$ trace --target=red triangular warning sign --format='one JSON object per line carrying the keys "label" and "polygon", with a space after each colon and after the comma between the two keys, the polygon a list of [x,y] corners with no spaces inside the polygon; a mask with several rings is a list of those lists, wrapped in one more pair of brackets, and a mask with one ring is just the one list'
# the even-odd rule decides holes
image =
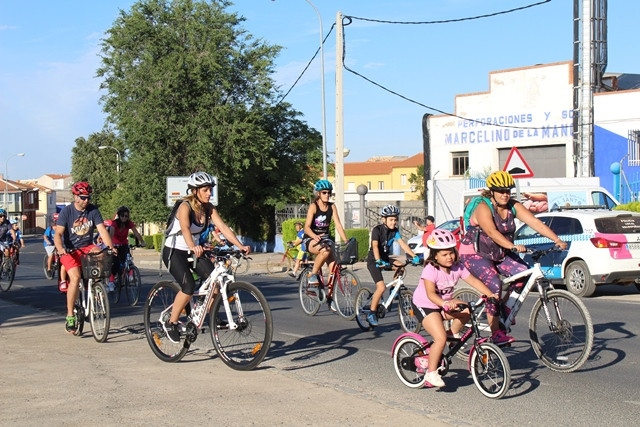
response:
{"label": "red triangular warning sign", "polygon": [[524,159],[522,155],[516,147],[512,147],[510,152],[505,163],[503,170],[511,174],[515,178],[530,178],[534,176],[534,173]]}

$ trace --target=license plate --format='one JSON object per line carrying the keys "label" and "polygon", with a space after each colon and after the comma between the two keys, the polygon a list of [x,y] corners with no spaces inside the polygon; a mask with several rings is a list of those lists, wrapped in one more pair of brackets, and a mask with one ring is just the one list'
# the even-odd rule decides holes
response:
{"label": "license plate", "polygon": [[640,243],[627,243],[626,247],[627,247],[628,250],[640,250]]}

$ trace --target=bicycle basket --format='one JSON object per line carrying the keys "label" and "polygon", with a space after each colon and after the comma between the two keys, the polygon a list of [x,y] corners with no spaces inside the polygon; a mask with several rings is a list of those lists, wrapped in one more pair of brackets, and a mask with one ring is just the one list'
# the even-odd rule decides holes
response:
{"label": "bicycle basket", "polygon": [[88,252],[82,259],[82,271],[84,279],[95,279],[110,276],[113,259],[113,252],[107,248],[99,252]]}
{"label": "bicycle basket", "polygon": [[357,240],[351,239],[345,244],[336,244],[335,247],[336,255],[336,259],[338,263],[343,265],[350,264],[354,264],[357,260],[358,251],[358,247]]}

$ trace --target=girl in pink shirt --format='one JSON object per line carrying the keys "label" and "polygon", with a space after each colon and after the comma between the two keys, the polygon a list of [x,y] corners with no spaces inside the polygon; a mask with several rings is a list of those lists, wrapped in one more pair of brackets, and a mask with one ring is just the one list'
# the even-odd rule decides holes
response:
{"label": "girl in pink shirt", "polygon": [[459,262],[456,247],[456,240],[452,233],[446,230],[435,229],[426,241],[430,251],[419,284],[413,295],[413,311],[425,330],[431,335],[434,341],[430,347],[429,358],[416,358],[416,364],[420,364],[419,369],[428,368],[425,377],[425,385],[439,387],[444,386],[444,382],[437,371],[446,342],[447,336],[443,323],[443,319],[452,320],[451,333],[457,335],[470,316],[468,309],[461,311],[453,311],[461,301],[451,299],[455,284],[461,278],[483,294],[489,297],[498,298],[479,280],[470,274],[463,264]]}

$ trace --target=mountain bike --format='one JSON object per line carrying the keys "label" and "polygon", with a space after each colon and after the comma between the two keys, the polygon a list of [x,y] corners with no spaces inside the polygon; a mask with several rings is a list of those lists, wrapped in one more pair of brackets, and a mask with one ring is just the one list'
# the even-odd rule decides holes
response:
{"label": "mountain bike", "polygon": [[297,255],[297,251],[294,245],[290,242],[288,242],[284,253],[275,253],[270,256],[267,260],[267,272],[270,274],[277,274],[286,273],[292,270],[293,265],[295,262],[295,256]]}
{"label": "mountain bike", "polygon": [[345,245],[338,245],[325,235],[318,244],[333,251],[335,261],[331,270],[327,283],[325,284],[323,275],[319,272],[320,283],[316,285],[309,285],[309,273],[301,274],[299,282],[299,297],[303,311],[310,316],[314,316],[318,311],[322,303],[326,302],[330,310],[337,313],[342,317],[351,321],[355,316],[355,297],[361,288],[361,283],[357,276],[348,270],[346,265],[355,263],[357,258],[357,241],[352,237]]}
{"label": "mountain bike", "polygon": [[78,296],[74,304],[74,314],[76,318],[76,330],[74,335],[81,336],[82,334],[86,317],[88,317],[90,322],[94,339],[98,342],[106,342],[110,324],[110,306],[106,288],[103,281],[110,276],[113,255],[113,251],[107,248],[97,252],[90,252],[82,257],[82,276],[79,283],[79,291]]}
{"label": "mountain bike", "polygon": [[151,290],[145,303],[144,320],[146,338],[154,354],[160,359],[166,362],[176,362],[182,359],[197,338],[199,332],[205,332],[204,322],[208,314],[211,337],[216,352],[226,365],[237,370],[251,370],[258,366],[266,356],[272,340],[272,315],[268,303],[258,288],[248,282],[236,282],[233,275],[228,272],[225,257],[217,257],[214,269],[194,294],[179,318],[180,343],[173,343],[166,335],[163,324],[169,320],[176,295],[180,290],[179,284],[172,281],[160,281]]}
{"label": "mountain bike", "polygon": [[[390,293],[386,300],[381,299],[376,309],[377,315],[379,319],[384,318],[389,309],[395,297],[398,301],[398,314],[401,327],[406,332],[418,332],[420,328],[420,324],[417,319],[413,314],[412,305],[413,292],[405,287],[403,280],[406,274],[406,266],[413,262],[409,259],[401,266],[397,266],[394,275],[393,280],[384,286],[390,289]],[[357,294],[355,300],[355,318],[358,325],[363,331],[368,331],[374,328],[367,320],[367,316],[371,312],[370,308],[373,292],[368,288],[364,287]],[[392,271],[392,266],[382,267],[388,271]]]}
{"label": "mountain bike", "polygon": [[[487,299],[482,298],[475,302],[458,304],[457,310],[469,309],[471,326],[458,338],[449,335],[446,340],[453,344],[444,350],[438,368],[438,372],[442,377],[448,373],[453,357],[464,347],[470,348],[468,359],[468,366],[475,384],[479,391],[485,396],[491,398],[501,398],[507,393],[510,383],[510,366],[506,357],[499,347],[480,336],[478,317]],[[392,354],[395,372],[403,384],[412,388],[420,388],[428,384],[424,380],[429,354],[429,349],[432,344],[419,334],[408,332],[397,338],[392,347]],[[466,345],[473,338],[472,345]]]}
{"label": "mountain bike", "polygon": [[134,265],[132,252],[139,245],[134,245],[128,244],[129,250],[124,261],[120,265],[119,271],[115,277],[114,283],[115,287],[114,291],[110,293],[115,304],[119,302],[122,290],[123,288],[127,297],[127,300],[132,307],[136,305],[139,299],[141,286],[141,275],[139,269]]}
{"label": "mountain bike", "polygon": [[[548,253],[559,251],[557,247],[553,246],[547,249],[527,250],[534,262],[532,267],[520,273],[503,279],[503,289],[507,289],[508,299],[499,314],[501,327],[508,332],[515,321],[516,317],[525,300],[533,289],[537,290],[538,298],[533,307],[529,319],[529,338],[534,352],[544,365],[555,371],[562,372],[572,372],[580,368],[587,360],[592,349],[594,336],[592,319],[588,310],[579,298],[567,291],[557,289],[545,278],[539,260]],[[480,298],[480,293],[474,289],[457,289],[452,297],[465,301]],[[479,314],[481,330],[490,330],[485,312]],[[521,289],[514,287],[516,281],[529,277]]]}
{"label": "mountain bike", "polygon": [[52,280],[56,277],[56,273],[60,274],[59,273],[60,263],[60,258],[55,248],[53,252],[53,257],[51,265],[51,269],[48,268],[48,263],[49,255],[45,254],[43,260],[43,268],[45,275],[46,279]]}
{"label": "mountain bike", "polygon": [[15,277],[16,264],[15,253],[13,250],[13,245],[10,245],[8,249],[9,249],[9,256],[5,256],[4,251],[0,245],[0,288],[3,292],[7,292],[11,287]]}

